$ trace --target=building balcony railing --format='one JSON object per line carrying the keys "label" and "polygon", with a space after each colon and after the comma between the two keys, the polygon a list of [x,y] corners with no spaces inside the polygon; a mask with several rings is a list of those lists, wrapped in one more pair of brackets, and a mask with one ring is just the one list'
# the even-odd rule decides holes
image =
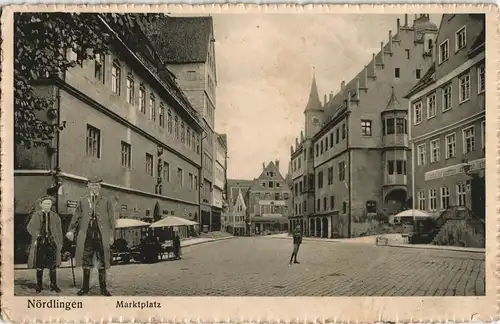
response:
{"label": "building balcony railing", "polygon": [[401,174],[386,174],[384,178],[384,185],[407,185],[407,175]]}

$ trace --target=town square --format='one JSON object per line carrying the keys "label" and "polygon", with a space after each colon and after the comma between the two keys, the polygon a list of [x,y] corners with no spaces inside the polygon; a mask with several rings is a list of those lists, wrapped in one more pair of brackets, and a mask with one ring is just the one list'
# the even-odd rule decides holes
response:
{"label": "town square", "polygon": [[459,14],[297,15],[291,20],[282,15],[203,15],[31,12],[14,15],[14,134],[13,171],[14,295],[19,296],[482,296],[486,295],[486,133],[485,14]]}

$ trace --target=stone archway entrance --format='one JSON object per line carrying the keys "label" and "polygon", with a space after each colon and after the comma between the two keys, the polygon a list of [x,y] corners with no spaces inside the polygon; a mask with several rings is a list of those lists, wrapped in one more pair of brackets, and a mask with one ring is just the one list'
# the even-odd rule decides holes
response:
{"label": "stone archway entrance", "polygon": [[323,217],[322,220],[322,233],[321,237],[324,238],[328,238],[328,230],[329,228],[328,223],[328,219],[325,217]]}
{"label": "stone archway entrance", "polygon": [[407,199],[407,194],[406,190],[399,188],[391,190],[385,197],[384,202],[384,203],[386,207],[389,214],[393,214],[398,212],[399,211],[405,206]]}
{"label": "stone archway entrance", "polygon": [[316,224],[315,228],[316,226],[315,236],[317,237],[321,237],[321,220],[320,218],[316,218]]}
{"label": "stone archway entrance", "polygon": [[309,235],[307,236],[314,236],[315,234],[315,222],[313,218],[310,218],[309,221]]}

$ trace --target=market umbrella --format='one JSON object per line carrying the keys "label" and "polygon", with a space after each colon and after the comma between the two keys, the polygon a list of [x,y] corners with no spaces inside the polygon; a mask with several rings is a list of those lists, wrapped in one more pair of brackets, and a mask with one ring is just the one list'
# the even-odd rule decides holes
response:
{"label": "market umbrella", "polygon": [[183,218],[172,216],[166,216],[166,217],[150,225],[153,228],[166,227],[183,226],[187,226],[198,225],[198,223]]}
{"label": "market umbrella", "polygon": [[410,209],[401,212],[393,216],[396,217],[429,217],[431,216],[427,213],[423,211],[414,209]]}
{"label": "market umbrella", "polygon": [[141,227],[145,227],[150,225],[149,223],[134,219],[122,218],[116,220],[116,224],[115,228],[118,229],[134,228]]}

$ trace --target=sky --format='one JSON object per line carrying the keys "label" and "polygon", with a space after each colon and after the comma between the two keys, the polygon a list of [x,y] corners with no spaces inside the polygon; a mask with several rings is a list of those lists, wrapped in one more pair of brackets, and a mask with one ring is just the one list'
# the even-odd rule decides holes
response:
{"label": "sky", "polygon": [[[228,179],[253,179],[259,176],[262,170],[262,164],[279,159],[282,176],[286,175],[290,158],[290,148],[304,126],[304,111],[309,94],[314,70],[321,101],[325,94],[338,91],[343,80],[349,83],[371,59],[373,53],[380,52],[380,41],[387,43],[389,30],[396,34],[396,19],[400,18],[403,26],[405,15],[342,15],[317,14],[252,14],[214,15],[215,46],[218,84],[215,121],[217,133],[226,133],[228,137]],[[439,27],[440,15],[431,15],[431,20]],[[414,15],[408,15],[409,26],[413,23]]]}

